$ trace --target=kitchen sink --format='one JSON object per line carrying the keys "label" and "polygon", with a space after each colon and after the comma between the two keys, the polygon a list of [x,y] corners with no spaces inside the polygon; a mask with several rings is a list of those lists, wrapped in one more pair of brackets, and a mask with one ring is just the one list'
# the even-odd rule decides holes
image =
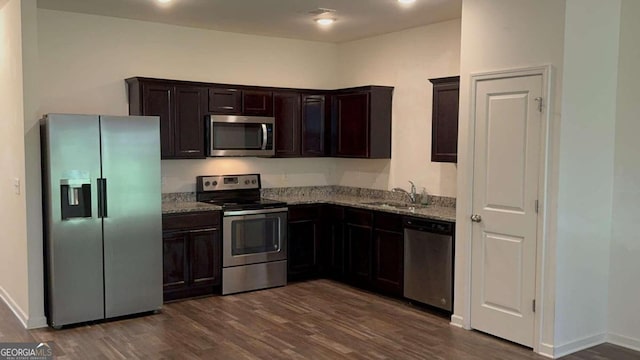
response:
{"label": "kitchen sink", "polygon": [[384,201],[375,201],[371,202],[365,202],[361,204],[366,205],[385,207],[412,210],[423,207],[422,205],[418,204],[412,204],[400,203]]}

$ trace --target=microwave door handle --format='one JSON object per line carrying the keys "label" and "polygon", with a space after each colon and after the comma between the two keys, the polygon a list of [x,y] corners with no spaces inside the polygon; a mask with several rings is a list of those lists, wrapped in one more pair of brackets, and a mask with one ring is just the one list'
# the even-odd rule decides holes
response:
{"label": "microwave door handle", "polygon": [[262,145],[261,150],[266,150],[268,139],[267,128],[267,124],[261,124],[262,128],[262,133],[263,137],[262,138]]}

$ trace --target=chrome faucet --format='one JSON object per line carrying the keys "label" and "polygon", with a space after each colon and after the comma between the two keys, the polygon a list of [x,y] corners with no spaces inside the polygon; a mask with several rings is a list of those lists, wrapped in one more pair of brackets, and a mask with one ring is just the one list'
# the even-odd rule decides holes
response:
{"label": "chrome faucet", "polygon": [[401,192],[405,194],[409,197],[410,201],[410,203],[415,204],[417,201],[417,196],[415,184],[411,181],[408,182],[412,185],[411,186],[410,192],[407,191],[401,188],[393,188],[392,191],[395,192]]}

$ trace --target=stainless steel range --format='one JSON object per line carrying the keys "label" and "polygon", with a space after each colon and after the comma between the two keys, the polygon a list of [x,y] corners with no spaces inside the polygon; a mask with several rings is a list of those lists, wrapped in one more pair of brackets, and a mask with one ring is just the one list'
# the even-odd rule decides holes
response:
{"label": "stainless steel range", "polygon": [[223,209],[223,228],[222,255],[223,259],[222,280],[222,295],[286,285],[287,271],[287,220],[288,210],[285,203],[260,198],[260,174],[250,174],[248,175],[231,175],[197,176],[197,201],[220,205]]}

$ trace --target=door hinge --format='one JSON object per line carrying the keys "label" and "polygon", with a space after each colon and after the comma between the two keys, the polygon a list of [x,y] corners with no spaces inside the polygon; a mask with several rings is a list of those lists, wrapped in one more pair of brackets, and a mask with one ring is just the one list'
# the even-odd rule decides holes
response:
{"label": "door hinge", "polygon": [[543,98],[541,97],[536,97],[535,100],[536,101],[538,102],[538,111],[542,113],[543,111]]}
{"label": "door hinge", "polygon": [[536,302],[535,298],[532,302],[532,310],[535,314],[536,310]]}
{"label": "door hinge", "polygon": [[535,212],[538,213],[539,213],[539,200],[535,200]]}

